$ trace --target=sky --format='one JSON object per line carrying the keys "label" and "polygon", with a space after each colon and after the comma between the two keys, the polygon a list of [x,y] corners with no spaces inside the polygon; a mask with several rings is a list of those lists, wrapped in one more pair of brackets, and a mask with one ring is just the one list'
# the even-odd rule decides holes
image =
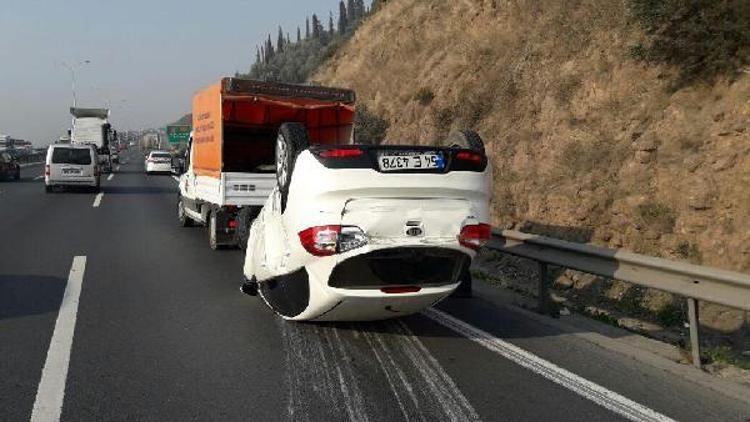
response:
{"label": "sky", "polygon": [[76,89],[79,107],[103,107],[109,104],[114,129],[134,129],[160,127],[179,118],[190,111],[192,96],[197,90],[237,71],[246,72],[255,59],[255,48],[270,32],[275,40],[279,24],[294,37],[298,25],[304,28],[305,17],[314,13],[327,18],[329,10],[337,16],[338,0],[119,0],[1,0],[0,25],[0,133],[31,141],[38,146],[48,145],[65,132],[70,125],[69,108],[73,103],[71,73],[67,67],[75,69]]}

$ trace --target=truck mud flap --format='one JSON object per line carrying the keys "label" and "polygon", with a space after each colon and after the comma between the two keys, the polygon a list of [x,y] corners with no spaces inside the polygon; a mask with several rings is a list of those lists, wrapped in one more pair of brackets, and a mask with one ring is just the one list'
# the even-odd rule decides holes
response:
{"label": "truck mud flap", "polygon": [[310,299],[309,277],[306,269],[303,268],[293,273],[275,278],[271,280],[259,283],[259,291],[266,303],[276,312],[284,317],[291,318],[298,316],[308,307]]}

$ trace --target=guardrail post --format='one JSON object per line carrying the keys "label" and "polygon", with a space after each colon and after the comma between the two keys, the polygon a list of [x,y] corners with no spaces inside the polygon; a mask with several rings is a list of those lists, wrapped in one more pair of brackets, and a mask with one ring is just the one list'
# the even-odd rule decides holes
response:
{"label": "guardrail post", "polygon": [[538,305],[537,312],[544,314],[549,314],[549,292],[547,279],[548,277],[548,268],[547,264],[542,262],[538,262],[539,277],[538,280]]}
{"label": "guardrail post", "polygon": [[687,298],[688,308],[688,314],[690,334],[691,351],[693,364],[696,368],[700,369],[702,368],[700,344],[699,329],[699,312],[697,299],[692,298]]}

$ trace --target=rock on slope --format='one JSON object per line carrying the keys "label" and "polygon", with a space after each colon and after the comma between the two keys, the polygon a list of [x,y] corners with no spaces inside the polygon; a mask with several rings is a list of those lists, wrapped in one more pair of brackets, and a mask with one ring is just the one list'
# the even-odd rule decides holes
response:
{"label": "rock on slope", "polygon": [[453,127],[475,127],[484,137],[495,168],[493,223],[540,233],[740,271],[750,272],[750,68],[734,80],[722,80],[711,86],[697,85],[674,89],[677,70],[636,62],[629,51],[644,35],[629,19],[624,1],[576,0],[389,0],[313,79],[322,83],[356,88],[360,101],[389,121],[388,142],[433,142]]}

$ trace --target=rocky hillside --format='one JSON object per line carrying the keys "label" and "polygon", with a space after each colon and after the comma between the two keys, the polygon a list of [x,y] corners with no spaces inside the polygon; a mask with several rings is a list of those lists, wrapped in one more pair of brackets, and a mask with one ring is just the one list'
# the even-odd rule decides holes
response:
{"label": "rocky hillside", "polygon": [[534,0],[390,0],[314,78],[318,82],[355,88],[362,103],[389,122],[388,142],[432,143],[454,127],[474,127],[484,136],[495,168],[493,214],[494,224],[645,253],[747,272],[750,268],[750,68],[740,70],[738,77],[721,77],[709,83],[678,84],[680,70],[664,65],[647,64],[634,58],[633,47],[647,37],[629,15],[626,1],[556,0],[541,2]]}
{"label": "rocky hillside", "polygon": [[[495,171],[493,218],[494,225],[744,272],[750,272],[750,66],[739,66],[734,75],[687,82],[678,64],[661,64],[639,60],[636,47],[650,38],[634,19],[629,6],[653,7],[653,3],[636,0],[430,0],[389,0],[315,76],[316,82],[356,88],[361,103],[388,122],[387,142],[433,143],[452,128],[473,127],[485,138]],[[592,297],[584,298],[588,283],[565,296],[590,301],[615,301],[614,308],[629,314],[647,312],[657,316],[677,314],[676,318],[665,318],[680,328],[682,301],[662,293],[637,289],[618,283],[603,282]],[[702,308],[704,324],[720,333],[732,334],[730,343],[750,348],[748,314],[705,304]],[[558,292],[576,285],[568,273],[556,281]]]}

